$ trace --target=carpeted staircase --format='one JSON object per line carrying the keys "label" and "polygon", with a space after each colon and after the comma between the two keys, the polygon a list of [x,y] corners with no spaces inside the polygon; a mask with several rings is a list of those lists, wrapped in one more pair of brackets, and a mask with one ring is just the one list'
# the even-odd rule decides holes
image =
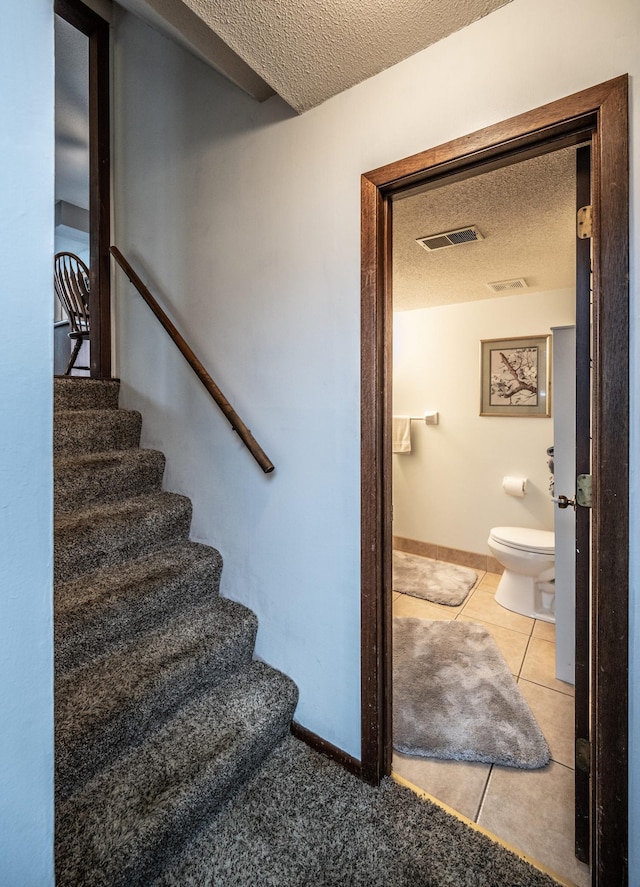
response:
{"label": "carpeted staircase", "polygon": [[150,883],[254,772],[288,732],[297,700],[297,688],[287,677],[252,658],[258,620],[250,610],[218,595],[222,561],[218,551],[189,541],[191,502],[185,497],[160,490],[165,461],[161,453],[139,449],[141,418],[138,413],[118,409],[119,382],[57,378],[54,382],[55,543],[56,874],[57,885],[140,885]]}

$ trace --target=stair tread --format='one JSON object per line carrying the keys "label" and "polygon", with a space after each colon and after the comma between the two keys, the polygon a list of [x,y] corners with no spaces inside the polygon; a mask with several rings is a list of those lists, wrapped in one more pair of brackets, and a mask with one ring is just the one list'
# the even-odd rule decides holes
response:
{"label": "stair tread", "polygon": [[112,503],[96,504],[85,508],[81,508],[72,513],[56,516],[54,520],[55,531],[65,531],[69,529],[81,528],[85,525],[92,525],[101,520],[109,521],[120,516],[130,516],[134,518],[159,507],[189,503],[189,498],[177,493],[165,491],[130,497],[124,500]]}
{"label": "stair tread", "polygon": [[144,884],[161,870],[164,862],[172,856],[192,829],[216,812],[286,733],[297,699],[297,689],[291,680],[263,663],[254,661],[247,669],[183,707],[169,721],[85,785],[68,800],[57,805],[58,884]]}
{"label": "stair tread", "polygon": [[54,411],[54,454],[90,452],[139,447],[142,418],[140,413],[134,410],[112,409],[95,409],[73,410],[59,409]]}
{"label": "stair tread", "polygon": [[236,602],[213,595],[169,617],[131,641],[56,677],[56,775],[61,792],[68,793],[66,786],[85,779],[175,710],[186,698],[224,680],[234,671],[245,668],[251,660],[258,620],[254,613]]}
{"label": "stair tread", "polygon": [[92,418],[110,420],[117,420],[118,417],[137,416],[141,416],[140,411],[121,408],[92,407],[84,409],[61,408],[54,411],[55,419],[61,422],[68,419],[89,422]]}
{"label": "stair tread", "polygon": [[65,454],[57,454],[54,460],[54,472],[69,471],[97,466],[107,465],[140,460],[153,460],[160,457],[164,458],[164,454],[157,450],[138,447],[124,450],[114,449],[87,453]]}
{"label": "stair tread", "polygon": [[106,502],[160,490],[165,464],[165,457],[161,452],[151,449],[129,448],[77,454],[63,454],[54,459],[54,501],[57,515],[77,510],[78,503],[83,503],[83,507],[102,502]]}
{"label": "stair tread", "polygon": [[54,520],[54,575],[56,584],[66,582],[101,567],[129,560],[176,543],[188,537],[191,515],[191,502],[186,496],[168,492],[155,492],[106,503],[95,504],[78,511],[56,516]]}
{"label": "stair tread", "polygon": [[53,386],[54,392],[54,410],[68,408],[83,409],[100,404],[106,408],[117,409],[120,386],[120,381],[116,379],[97,380],[84,377],[55,377]]}
{"label": "stair tread", "polygon": [[217,594],[222,566],[221,554],[212,547],[189,541],[184,542],[135,559],[95,570],[71,581],[56,586],[54,604],[56,639],[56,669],[63,669],[68,659],[76,665],[78,658],[88,658],[105,652],[108,645],[128,639],[147,627],[152,619],[179,610],[184,603],[193,601],[204,593]]}
{"label": "stair tread", "polygon": [[215,653],[217,647],[226,645],[230,638],[241,635],[247,624],[254,630],[257,626],[256,614],[236,602],[216,596],[212,597],[179,614],[179,619],[172,617],[133,641],[56,678],[56,706],[60,729],[59,739],[91,732],[95,725],[110,717],[114,711],[145,694],[152,681],[164,681],[172,670],[181,669],[199,655]]}

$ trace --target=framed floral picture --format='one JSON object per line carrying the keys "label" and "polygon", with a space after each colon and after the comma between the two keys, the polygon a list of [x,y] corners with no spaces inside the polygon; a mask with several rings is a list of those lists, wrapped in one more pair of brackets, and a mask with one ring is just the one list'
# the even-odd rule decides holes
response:
{"label": "framed floral picture", "polygon": [[505,339],[482,340],[480,368],[481,383],[480,416],[550,417],[550,335]]}

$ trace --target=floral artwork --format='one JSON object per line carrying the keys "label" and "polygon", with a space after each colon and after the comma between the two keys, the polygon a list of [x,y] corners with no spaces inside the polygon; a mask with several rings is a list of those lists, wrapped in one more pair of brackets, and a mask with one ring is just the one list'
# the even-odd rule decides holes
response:
{"label": "floral artwork", "polygon": [[481,397],[480,416],[533,416],[544,417],[550,415],[548,396],[549,391],[548,336],[539,336],[514,339],[482,340],[481,345]]}
{"label": "floral artwork", "polygon": [[508,404],[513,405],[525,404],[536,405],[538,401],[538,348],[492,349],[490,353],[490,405]]}

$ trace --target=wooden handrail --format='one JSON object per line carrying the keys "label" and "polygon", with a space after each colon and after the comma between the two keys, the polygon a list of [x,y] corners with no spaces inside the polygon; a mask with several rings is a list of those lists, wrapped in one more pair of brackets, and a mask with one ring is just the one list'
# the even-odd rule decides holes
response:
{"label": "wooden handrail", "polygon": [[111,246],[110,251],[116,261],[151,309],[194,371],[210,395],[215,401],[256,461],[265,473],[272,473],[275,467],[266,455],[251,433],[185,340],[165,313],[131,265],[116,246]]}

